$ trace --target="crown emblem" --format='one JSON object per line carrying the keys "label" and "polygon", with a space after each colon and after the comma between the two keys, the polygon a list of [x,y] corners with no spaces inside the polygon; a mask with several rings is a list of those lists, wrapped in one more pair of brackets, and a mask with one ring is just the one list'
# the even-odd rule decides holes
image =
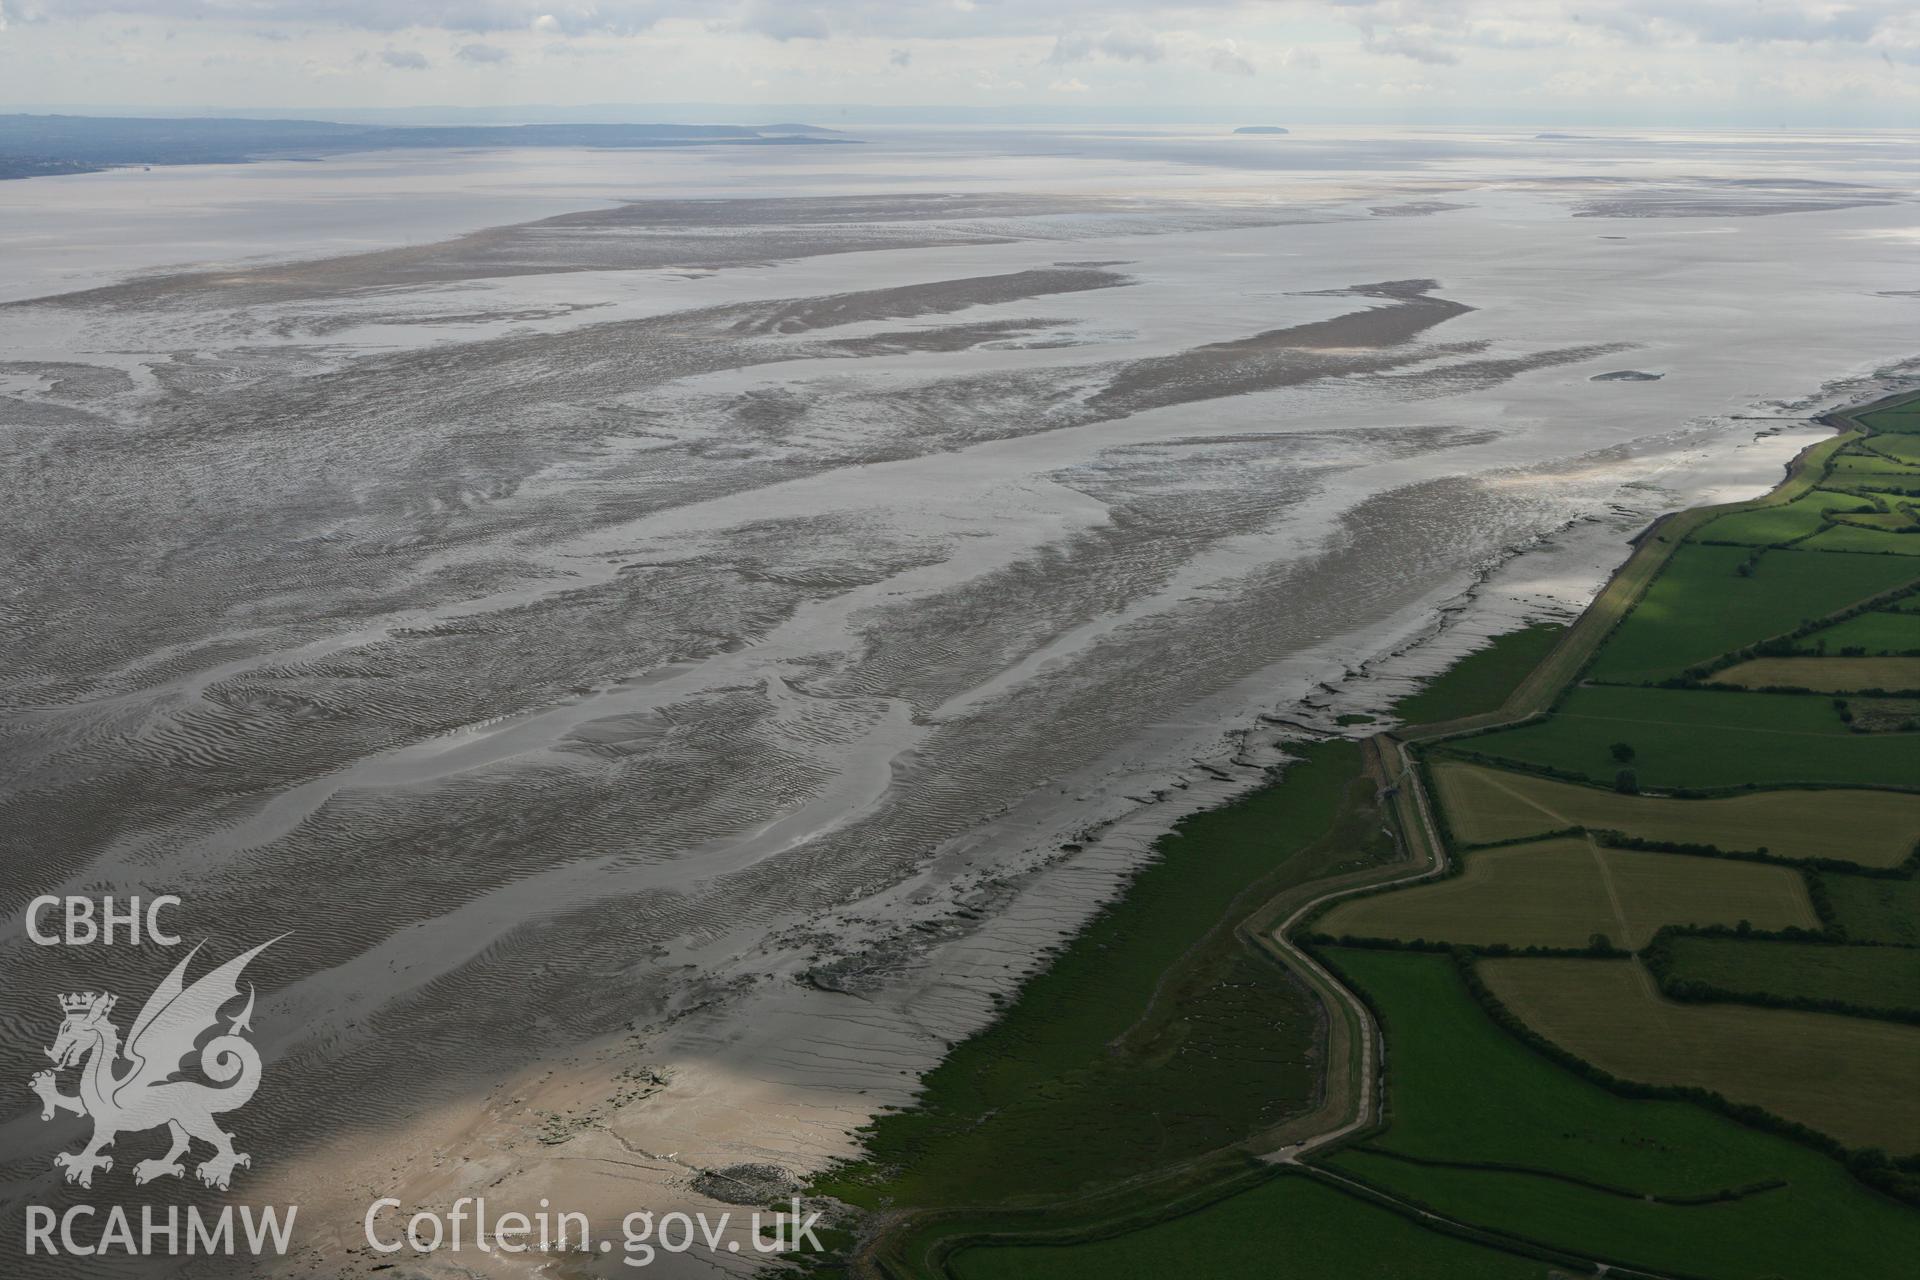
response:
{"label": "crown emblem", "polygon": [[[69,1014],[84,1013],[91,1009],[96,999],[96,994],[92,992],[64,994],[59,997],[61,1006],[64,1012]],[[110,1012],[117,998],[106,994],[102,999],[101,1013]]]}

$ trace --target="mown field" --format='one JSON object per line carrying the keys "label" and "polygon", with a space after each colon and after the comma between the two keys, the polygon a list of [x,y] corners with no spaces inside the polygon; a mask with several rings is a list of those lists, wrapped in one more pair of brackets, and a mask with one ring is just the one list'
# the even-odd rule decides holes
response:
{"label": "mown field", "polygon": [[1771,791],[1701,799],[1667,799],[1634,795],[1527,774],[1444,760],[1435,763],[1430,773],[1454,837],[1467,844],[1503,841],[1575,826],[1619,831],[1643,839],[1685,844],[1711,844],[1727,850],[1765,850],[1777,857],[1841,859],[1872,867],[1890,867],[1905,861],[1920,838],[1920,794],[1842,789]]}
{"label": "mown field", "polygon": [[1865,1009],[1920,1011],[1920,949],[1903,946],[1837,945],[1776,939],[1680,936],[1667,940],[1668,980],[1682,984],[1694,984],[1754,999],[1829,1000]]}
{"label": "mown field", "polygon": [[1319,1280],[1338,1276],[1344,1280],[1549,1280],[1549,1264],[1428,1231],[1401,1215],[1325,1186],[1301,1174],[1279,1175],[1258,1187],[1178,1218],[1106,1239],[1062,1245],[985,1245],[964,1249],[954,1256],[950,1269],[962,1280],[1160,1280],[1185,1275],[1216,1280]]}
{"label": "mown field", "polygon": [[[1500,1028],[1474,1001],[1451,958],[1434,954],[1331,948],[1326,953],[1379,1009],[1391,1049],[1387,1086],[1390,1123],[1383,1135],[1327,1158],[1329,1166],[1464,1221],[1616,1262],[1729,1280],[1783,1277],[1793,1280],[1884,1280],[1906,1276],[1920,1243],[1920,1215],[1858,1184],[1837,1161],[1786,1139],[1762,1133],[1688,1102],[1626,1099],[1563,1069]],[[1787,1184],[1718,1202],[1710,1198],[1770,1183]],[[1550,963],[1601,965],[1617,962],[1575,960]],[[1700,1201],[1666,1204],[1646,1197]]]}
{"label": "mown field", "polygon": [[[1754,554],[1746,548],[1696,545],[1681,548],[1604,646],[1588,675],[1598,681],[1633,683],[1660,681],[1727,652],[1788,632],[1808,618],[1819,618],[1911,581],[1920,570],[1895,557],[1816,555],[1800,549],[1763,552],[1750,576],[1739,573]],[[1890,543],[1901,539],[1887,535],[1864,534]]]}
{"label": "mown field", "polygon": [[1712,683],[1752,689],[1783,687],[1835,693],[1869,690],[1904,692],[1920,689],[1920,657],[1862,657],[1808,656],[1758,658],[1736,664],[1714,675]]}
{"label": "mown field", "polygon": [[1882,1147],[1901,1152],[1920,1151],[1920,1092],[1913,1088],[1915,1066],[1920,1063],[1920,1027],[1856,1017],[1732,1004],[1703,1005],[1671,1002],[1660,996],[1638,961],[1541,958],[1484,960],[1479,969],[1492,992],[1525,1022],[1558,1046],[1621,1078],[1648,1083],[1702,1087],[1814,1128],[1854,1147]]}
{"label": "mown field", "polygon": [[1551,717],[1513,728],[1443,743],[1437,752],[1482,754],[1497,763],[1560,770],[1601,785],[1612,784],[1623,766],[1611,755],[1611,743],[1624,741],[1636,751],[1628,767],[1640,788],[1720,788],[1821,783],[1911,787],[1920,776],[1920,735],[1853,734],[1830,698],[1713,690],[1685,690],[1627,687],[1576,687]]}
{"label": "mown field", "polygon": [[1664,925],[1735,925],[1746,919],[1756,928],[1819,927],[1800,874],[1788,867],[1724,859],[1600,848],[1578,836],[1478,850],[1464,856],[1461,873],[1451,878],[1341,903],[1319,920],[1317,930],[1336,936],[1453,942],[1481,946],[1503,943],[1516,947],[1583,948],[1598,933],[1617,946],[1640,948]]}

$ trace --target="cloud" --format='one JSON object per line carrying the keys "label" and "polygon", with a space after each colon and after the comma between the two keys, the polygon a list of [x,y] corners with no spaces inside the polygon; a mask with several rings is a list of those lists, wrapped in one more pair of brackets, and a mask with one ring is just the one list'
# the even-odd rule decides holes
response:
{"label": "cloud", "polygon": [[398,50],[389,48],[382,51],[379,56],[382,62],[390,68],[409,70],[427,70],[430,63],[423,54],[415,50]]}
{"label": "cloud", "polygon": [[1287,49],[1279,58],[1279,65],[1286,70],[1316,70],[1322,65],[1319,56],[1312,49],[1295,46]]}
{"label": "cloud", "polygon": [[825,40],[831,33],[830,23],[822,8],[796,6],[791,0],[760,0],[746,9],[738,21],[738,29],[759,34],[781,42],[797,39]]}
{"label": "cloud", "polygon": [[1055,80],[1048,85],[1049,91],[1057,93],[1086,93],[1089,89],[1089,85],[1076,78],[1070,78],[1061,80]]}
{"label": "cloud", "polygon": [[1057,36],[1052,51],[1045,60],[1048,65],[1064,65],[1098,58],[1121,61],[1157,62],[1165,56],[1165,50],[1160,41],[1150,34],[1112,31],[1098,33],[1070,33]]}
{"label": "cloud", "polygon": [[1257,73],[1253,63],[1239,53],[1233,40],[1207,51],[1207,64],[1210,70],[1218,74],[1251,77]]}
{"label": "cloud", "polygon": [[1613,5],[1574,12],[1571,20],[1596,25],[1642,43],[1656,42],[1663,33],[1681,33],[1705,43],[1865,43],[1912,10],[1909,3],[1825,4],[1786,4],[1761,0],[1626,0]]}
{"label": "cloud", "polygon": [[895,48],[889,53],[888,62],[891,67],[904,68],[910,65],[912,58],[911,50],[903,48]]}
{"label": "cloud", "polygon": [[1382,56],[1404,57],[1426,65],[1456,65],[1460,60],[1457,54],[1425,40],[1403,33],[1390,31],[1382,34],[1367,30],[1363,34],[1362,46],[1367,52]]}
{"label": "cloud", "polygon": [[496,46],[480,43],[469,43],[461,46],[456,50],[455,56],[461,61],[476,64],[499,64],[509,60],[510,56],[509,51]]}

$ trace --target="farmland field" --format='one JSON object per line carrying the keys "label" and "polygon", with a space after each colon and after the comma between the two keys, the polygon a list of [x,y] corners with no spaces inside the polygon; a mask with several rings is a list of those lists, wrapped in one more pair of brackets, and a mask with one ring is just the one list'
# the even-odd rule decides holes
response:
{"label": "farmland field", "polygon": [[1871,690],[1898,692],[1920,689],[1920,657],[1862,657],[1804,656],[1758,658],[1732,666],[1716,674],[1712,682],[1746,688],[1789,687],[1832,693]]}
{"label": "farmland field", "polygon": [[1920,402],[1910,400],[1903,403],[1883,408],[1861,415],[1860,420],[1877,432],[1900,433],[1920,432]]}
{"label": "farmland field", "polygon": [[1667,941],[1671,962],[1668,978],[1677,982],[1693,982],[1741,995],[1836,1000],[1865,1009],[1920,1010],[1920,949],[1895,946],[1852,945],[1842,946],[1771,939],[1682,936]]}
{"label": "farmland field", "polygon": [[[1849,647],[1859,647],[1869,654],[1920,652],[1920,611],[1889,610],[1868,612],[1814,632],[1795,643],[1797,648],[1810,649],[1822,644],[1826,653],[1832,654]],[[1899,603],[1920,607],[1920,595]]]}
{"label": "farmland field", "polygon": [[[1821,617],[1912,580],[1917,570],[1902,559],[1867,556],[1819,556],[1796,549],[1766,552],[1750,577],[1736,572],[1752,553],[1740,547],[1689,545],[1678,550],[1635,608],[1603,646],[1589,675],[1595,680],[1629,683],[1657,681],[1727,652],[1790,631],[1806,619]],[[1829,534],[1822,534],[1802,546],[1811,546]],[[1702,609],[1701,602],[1710,597],[1714,606]]]}
{"label": "farmland field", "polygon": [[1836,919],[1850,940],[1920,946],[1920,879],[1888,879],[1841,875],[1822,875],[1822,879]]}
{"label": "farmland field", "polygon": [[1896,434],[1875,438],[1862,445],[1862,449],[1911,465],[1920,466],[1920,437]]}
{"label": "farmland field", "polygon": [[1439,750],[1469,751],[1504,761],[1564,770],[1602,784],[1613,781],[1621,766],[1610,754],[1610,744],[1621,740],[1636,748],[1631,768],[1641,788],[1709,788],[1813,783],[1864,784],[1910,788],[1920,776],[1920,735],[1852,734],[1827,696],[1618,687],[1575,688],[1550,718],[1445,744]]}
{"label": "farmland field", "polygon": [[1819,927],[1801,876],[1791,868],[1724,859],[1600,848],[1577,836],[1480,850],[1464,856],[1462,873],[1451,878],[1341,903],[1316,926],[1329,935],[1580,949],[1597,933],[1631,949],[1644,945],[1660,926],[1670,924],[1737,924],[1742,918],[1761,928]]}
{"label": "farmland field", "polygon": [[1708,523],[1695,534],[1696,541],[1720,541],[1754,545],[1769,545],[1812,534],[1823,526],[1825,512],[1873,509],[1868,501],[1856,495],[1824,490],[1816,490],[1795,502],[1730,513]]}
{"label": "farmland field", "polygon": [[[1920,556],[1920,535],[1898,535],[1846,525],[1836,525],[1798,545],[1796,549],[1805,552],[1875,553],[1894,559],[1904,559]],[[1913,479],[1920,484],[1920,474]],[[1866,556],[1853,557],[1861,560]]]}
{"label": "farmland field", "polygon": [[[1365,1149],[1348,1149],[1328,1159],[1328,1165],[1465,1221],[1600,1257],[1687,1273],[1750,1280],[1773,1276],[1796,1280],[1881,1280],[1904,1276],[1920,1243],[1920,1216],[1857,1184],[1837,1162],[1791,1141],[1749,1129],[1688,1102],[1625,1099],[1571,1073],[1507,1034],[1475,1003],[1449,957],[1332,947],[1326,954],[1378,1006],[1392,1051],[1387,1078],[1389,1128]],[[1689,1197],[1753,1187],[1773,1179],[1790,1186],[1708,1205],[1650,1203],[1644,1196]],[[1410,1163],[1405,1157],[1454,1165],[1439,1167]]]}
{"label": "farmland field", "polygon": [[1484,960],[1480,970],[1491,991],[1527,1024],[1564,1049],[1621,1078],[1649,1083],[1697,1086],[1808,1125],[1851,1146],[1876,1146],[1899,1152],[1920,1151],[1920,1092],[1911,1088],[1915,1064],[1920,1062],[1920,1027],[1838,1015],[1727,1004],[1681,1004],[1663,999],[1636,960],[1524,958]]}
{"label": "farmland field", "polygon": [[1847,452],[1835,459],[1830,475],[1833,483],[1841,485],[1861,484],[1869,487],[1882,482],[1898,484],[1920,482],[1920,467],[1911,466],[1867,452]]}
{"label": "farmland field", "polygon": [[1431,774],[1454,836],[1469,844],[1500,841],[1573,826],[1617,830],[1639,838],[1749,851],[1764,848],[1780,858],[1839,858],[1874,867],[1894,866],[1907,859],[1920,835],[1920,795],[1890,791],[1832,790],[1773,791],[1704,799],[1678,800],[1629,795],[1527,774],[1444,760],[1435,763]]}

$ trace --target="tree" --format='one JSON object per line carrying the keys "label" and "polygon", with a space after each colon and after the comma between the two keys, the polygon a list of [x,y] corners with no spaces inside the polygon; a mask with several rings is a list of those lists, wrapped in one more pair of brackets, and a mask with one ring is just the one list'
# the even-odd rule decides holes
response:
{"label": "tree", "polygon": [[1639,790],[1636,774],[1631,770],[1623,769],[1616,774],[1614,785],[1616,791],[1625,794],[1636,794]]}
{"label": "tree", "polygon": [[1614,742],[1609,748],[1614,760],[1622,764],[1632,761],[1636,753],[1634,748],[1631,744],[1624,742]]}

